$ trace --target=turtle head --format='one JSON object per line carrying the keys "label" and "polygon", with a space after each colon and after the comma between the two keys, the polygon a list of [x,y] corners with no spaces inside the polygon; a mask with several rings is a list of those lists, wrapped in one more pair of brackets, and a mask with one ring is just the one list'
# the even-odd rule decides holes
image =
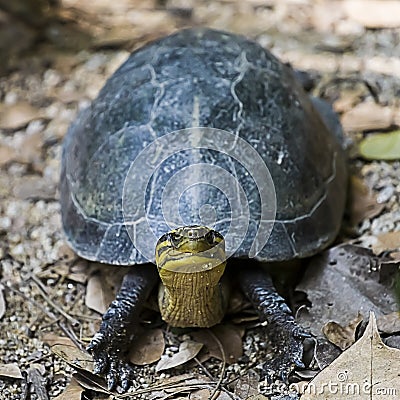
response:
{"label": "turtle head", "polygon": [[226,264],[225,245],[223,236],[216,231],[204,226],[185,226],[173,230],[162,236],[159,240],[156,247],[156,262],[162,283],[159,294],[159,304],[162,318],[174,326],[186,327],[193,326],[211,326],[219,322],[223,316],[226,304],[224,293],[220,285],[220,280],[224,272]]}

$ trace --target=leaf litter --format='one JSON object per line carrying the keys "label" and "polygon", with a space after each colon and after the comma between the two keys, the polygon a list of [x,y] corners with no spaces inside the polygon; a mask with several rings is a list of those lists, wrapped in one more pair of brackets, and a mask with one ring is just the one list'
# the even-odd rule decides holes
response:
{"label": "leaf litter", "polygon": [[378,316],[397,311],[398,306],[393,287],[388,287],[380,282],[380,266],[382,259],[374,255],[371,250],[347,244],[343,244],[332,248],[312,258],[302,280],[296,289],[305,292],[311,305],[308,310],[301,309],[298,315],[298,320],[304,326],[308,326],[315,337],[321,337],[321,330],[324,323],[333,321],[342,326],[346,326],[357,317],[360,312],[364,318],[371,310]]}
{"label": "leaf litter", "polygon": [[325,324],[322,328],[322,332],[329,341],[334,344],[342,350],[345,350],[349,347],[355,342],[356,338],[356,331],[363,319],[362,315],[358,314],[356,318],[351,321],[347,326],[342,326],[334,321],[330,321]]}
{"label": "leaf litter", "polygon": [[381,204],[377,202],[378,197],[363,181],[363,180],[354,175],[350,177],[350,220],[353,225],[357,225],[366,219],[370,219],[380,214],[383,210],[385,206],[384,204]]}
{"label": "leaf litter", "polygon": [[181,344],[177,353],[171,356],[166,355],[162,356],[156,367],[156,372],[176,367],[185,363],[193,359],[200,351],[204,344],[194,341],[187,341],[181,342]]}
{"label": "leaf litter", "polygon": [[370,134],[361,141],[359,145],[359,154],[364,158],[368,160],[386,160],[391,161],[396,160],[400,160],[400,130],[390,132],[386,133],[378,133]]}
{"label": "leaf litter", "polygon": [[369,316],[369,322],[362,337],[350,347],[306,385],[305,390],[300,399],[305,400],[315,400],[323,398],[327,400],[336,400],[340,398],[364,400],[391,398],[400,392],[399,368],[400,362],[400,350],[388,347],[382,341],[378,333],[375,316],[372,311]]}

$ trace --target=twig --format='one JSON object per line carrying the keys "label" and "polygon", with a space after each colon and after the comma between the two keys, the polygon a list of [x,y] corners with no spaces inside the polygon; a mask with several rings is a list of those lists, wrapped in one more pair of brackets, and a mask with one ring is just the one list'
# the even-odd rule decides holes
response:
{"label": "twig", "polygon": [[43,383],[43,377],[40,372],[38,368],[37,368],[33,366],[28,370],[28,378],[31,383],[32,383],[34,390],[34,391],[39,399],[44,400],[49,400],[47,389]]}
{"label": "twig", "polygon": [[[148,388],[136,390],[133,392],[123,394],[119,395],[119,394],[115,395],[115,398],[120,399],[125,399],[130,397],[131,396],[148,393],[157,390],[161,390],[178,388],[178,389],[184,385],[184,381],[181,382],[183,383],[172,383],[157,385],[152,386]],[[208,386],[214,382],[200,382],[198,383],[193,383],[188,386],[184,387],[187,389],[190,388],[195,388],[210,387]]]}
{"label": "twig", "polygon": [[18,295],[39,309],[49,317],[57,322],[58,318],[58,317],[50,311],[49,311],[39,303],[25,295],[25,294],[12,286],[7,284],[8,285],[4,285],[5,290],[9,290]]}
{"label": "twig", "polygon": [[204,365],[199,361],[197,357],[193,357],[195,358],[193,359],[197,364],[211,380],[214,380],[214,377],[212,375]]}
{"label": "twig", "polygon": [[218,346],[222,356],[222,364],[221,373],[218,381],[213,391],[210,396],[210,400],[214,400],[216,399],[218,394],[218,390],[220,387],[225,374],[226,364],[226,357],[224,349],[220,341],[216,335],[210,330],[209,331],[210,334],[216,342]]}
{"label": "twig", "polygon": [[48,297],[46,290],[43,285],[41,281],[33,274],[32,273],[29,277],[37,286],[42,296],[48,304],[52,307],[60,314],[68,320],[74,325],[72,326],[79,326],[80,322],[74,318],[72,317],[67,313],[59,306],[52,300]]}
{"label": "twig", "polygon": [[59,326],[66,335],[70,338],[77,348],[84,352],[86,352],[86,350],[71,328],[62,322],[60,321],[58,324]]}

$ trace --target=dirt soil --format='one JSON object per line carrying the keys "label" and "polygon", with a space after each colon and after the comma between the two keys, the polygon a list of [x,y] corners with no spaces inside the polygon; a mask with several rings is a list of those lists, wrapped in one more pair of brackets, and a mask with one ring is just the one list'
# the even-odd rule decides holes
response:
{"label": "dirt soil", "polygon": [[[114,295],[110,288],[116,286],[115,269],[104,268],[76,257],[66,244],[61,227],[58,185],[62,139],[78,111],[88,105],[107,79],[132,51],[148,41],[185,27],[206,26],[240,33],[254,39],[284,61],[309,74],[311,92],[331,102],[341,117],[350,149],[350,173],[357,178],[357,203],[349,206],[350,221],[340,240],[354,240],[378,252],[400,251],[400,235],[391,236],[390,245],[382,234],[400,232],[400,152],[396,161],[365,160],[358,153],[357,142],[374,133],[395,131],[400,126],[400,11],[394,2],[382,0],[378,6],[386,12],[371,11],[354,1],[270,0],[227,0],[213,1],[147,0],[98,1],[64,0],[57,6],[45,7],[39,23],[11,10],[0,10],[1,30],[14,33],[7,42],[0,42],[1,59],[7,60],[0,70],[0,203],[0,256],[1,262],[0,315],[0,399],[53,399],[63,392],[75,370],[51,350],[49,345],[74,346],[83,350],[99,326],[102,312]],[[175,370],[156,371],[154,362],[138,368],[133,388],[138,391],[134,398],[230,399],[245,398],[261,390],[250,377],[267,354],[267,346],[251,314],[245,326],[232,328],[243,343],[243,350],[233,356],[235,363],[225,363],[216,358],[198,357]],[[164,333],[161,345],[152,349],[154,361],[159,360],[158,352],[178,355],[180,343],[194,338],[185,332],[171,332],[150,312],[143,320],[151,322],[151,327]],[[153,386],[171,377],[196,377],[192,392],[154,394]],[[96,391],[86,391],[75,381],[69,394],[58,399],[94,398]],[[224,389],[213,394],[202,388],[202,378],[219,383]],[[246,376],[249,391],[240,391],[233,383],[240,376]],[[90,376],[85,387],[95,388]],[[219,337],[223,343],[229,333],[223,333]],[[102,398],[112,398],[104,390]]]}

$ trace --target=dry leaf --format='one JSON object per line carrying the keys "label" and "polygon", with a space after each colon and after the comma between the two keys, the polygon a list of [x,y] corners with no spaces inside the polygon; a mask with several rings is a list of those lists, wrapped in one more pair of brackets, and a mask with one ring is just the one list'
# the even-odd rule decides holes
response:
{"label": "dry leaf", "polygon": [[[375,315],[371,311],[368,325],[363,335],[357,342],[344,352],[329,366],[323,370],[309,383],[299,400],[336,400],[341,397],[350,400],[363,400],[386,399],[391,398],[400,392],[399,368],[400,362],[400,350],[388,347],[383,343],[377,330]],[[391,393],[390,398],[386,395]]]}
{"label": "dry leaf", "polygon": [[400,312],[394,312],[392,313],[380,316],[377,320],[377,324],[379,331],[380,331],[387,334],[392,334],[398,332],[400,332]]}
{"label": "dry leaf", "polygon": [[243,331],[238,327],[234,325],[225,325],[221,324],[209,329],[202,329],[191,333],[191,335],[196,341],[204,344],[208,352],[208,357],[214,357],[220,360],[224,359],[223,355],[221,354],[220,345],[225,353],[225,361],[230,364],[237,362],[243,353],[243,342],[242,344]]}
{"label": "dry leaf", "polygon": [[400,4],[398,0],[347,0],[342,3],[344,11],[348,17],[367,28],[395,28],[400,27]]}
{"label": "dry leaf", "polygon": [[386,160],[391,161],[400,159],[400,130],[391,132],[376,134],[369,135],[362,140],[359,145],[359,154],[364,158],[368,160]]}
{"label": "dry leaf", "polygon": [[261,394],[257,394],[259,395],[255,395],[247,398],[246,400],[269,400],[268,398]]}
{"label": "dry leaf", "polygon": [[356,330],[359,325],[363,319],[362,315],[358,313],[358,316],[350,322],[347,326],[343,326],[333,321],[327,323],[323,326],[322,331],[329,341],[337,346],[342,350],[344,350],[351,346],[355,341]]}
{"label": "dry leaf", "polygon": [[17,146],[17,152],[15,160],[21,163],[32,163],[39,167],[42,162],[42,149],[44,141],[44,135],[42,130],[40,130],[25,136],[22,140]]}
{"label": "dry leaf", "polygon": [[[209,378],[207,377],[191,373],[192,374],[185,374],[164,379],[160,379],[160,383],[151,387],[151,395],[148,399],[154,400],[158,399],[162,400],[171,398],[175,394],[185,392],[185,393],[192,392],[191,395],[198,392],[206,393],[206,391],[202,392],[205,388],[209,393],[213,391],[214,387],[211,383]],[[187,400],[188,396],[183,399]],[[173,397],[175,399],[177,397]],[[190,399],[193,397],[189,397]]]}
{"label": "dry leaf", "polygon": [[389,128],[393,124],[394,118],[394,113],[392,109],[377,104],[371,101],[358,104],[354,108],[343,114],[341,121],[345,131],[361,131],[380,130]]}
{"label": "dry leaf", "polygon": [[51,346],[52,352],[65,361],[71,367],[79,372],[73,376],[82,387],[99,392],[109,394],[105,380],[97,375],[93,374],[94,363],[92,358],[89,354],[82,351],[75,347],[64,345],[55,345]]}
{"label": "dry leaf", "polygon": [[34,175],[30,176],[24,176],[18,179],[14,187],[13,192],[14,196],[20,199],[26,200],[31,199],[37,199],[54,200],[56,196],[56,185],[42,177]]}
{"label": "dry leaf", "polygon": [[384,204],[379,204],[377,201],[377,197],[361,179],[355,176],[351,176],[350,181],[350,204],[351,222],[353,225],[357,225],[364,220],[372,218],[380,214],[384,208]]}
{"label": "dry leaf", "polygon": [[[84,284],[88,281],[88,263],[87,261],[82,259],[78,259],[70,268],[70,272],[67,274],[67,278],[73,281]],[[76,257],[75,253],[74,256]]]}
{"label": "dry leaf", "polygon": [[0,109],[0,128],[10,130],[14,130],[25,126],[33,120],[42,118],[43,116],[39,110],[33,107],[29,104],[25,102],[15,104],[11,105],[3,105]]}
{"label": "dry leaf", "polygon": [[371,250],[347,244],[343,244],[327,250],[312,258],[309,263],[303,278],[297,288],[305,293],[312,306],[308,309],[298,313],[298,321],[302,326],[307,327],[316,337],[321,337],[321,329],[324,322],[335,321],[344,326],[359,313],[366,315],[372,310],[378,315],[385,314],[396,311],[398,306],[395,295],[391,287],[381,282],[381,274],[379,266],[382,262],[382,258],[376,257]]}
{"label": "dry leaf", "polygon": [[21,373],[20,369],[17,364],[12,363],[10,364],[0,364],[0,376],[9,378],[18,379],[22,379],[23,377]]}
{"label": "dry leaf", "polygon": [[74,260],[77,257],[75,252],[72,250],[70,246],[65,243],[63,243],[59,248],[57,254],[58,255],[58,259],[61,259],[66,262]]}
{"label": "dry leaf", "polygon": [[62,345],[67,346],[76,347],[75,345],[70,338],[63,336],[59,336],[51,333],[47,333],[43,335],[42,340],[44,342],[50,346],[50,347],[54,345]]}
{"label": "dry leaf", "polygon": [[7,145],[0,145],[0,166],[3,166],[14,160],[16,157],[16,153],[15,149]]}
{"label": "dry leaf", "polygon": [[85,303],[87,307],[102,314],[106,312],[114,296],[110,288],[105,283],[100,274],[95,274],[90,277],[87,284],[86,292]]}
{"label": "dry leaf", "polygon": [[61,358],[71,366],[75,368],[92,372],[94,364],[93,359],[88,353],[82,351],[75,346],[66,345],[60,344],[56,344],[51,347],[52,352]]}
{"label": "dry leaf", "polygon": [[156,370],[157,372],[175,367],[183,364],[197,356],[204,344],[193,341],[186,341],[181,343],[178,353],[177,353],[170,357],[166,355],[162,356],[161,360],[157,363]]}
{"label": "dry leaf", "polygon": [[131,351],[129,356],[130,360],[133,364],[140,365],[147,365],[160,360],[165,348],[165,342],[163,333],[161,329],[155,329],[153,330],[147,330],[135,340],[135,344]]}
{"label": "dry leaf", "polygon": [[3,317],[6,311],[6,305],[4,295],[4,288],[0,283],[0,320]]}
{"label": "dry leaf", "polygon": [[[104,379],[87,371],[81,371],[80,369],[79,373],[74,374],[74,377],[79,385],[86,389],[104,394],[111,394],[108,390]],[[104,400],[104,398],[102,395],[102,400]]]}
{"label": "dry leaf", "polygon": [[393,250],[397,250],[400,249],[400,231],[396,231],[394,232],[390,232],[374,236],[375,239],[372,243],[372,248],[375,254],[379,254],[385,251]]}
{"label": "dry leaf", "polygon": [[79,385],[79,384],[73,376],[71,380],[71,381],[62,393],[53,399],[54,400],[81,400],[81,396],[85,389]]}

